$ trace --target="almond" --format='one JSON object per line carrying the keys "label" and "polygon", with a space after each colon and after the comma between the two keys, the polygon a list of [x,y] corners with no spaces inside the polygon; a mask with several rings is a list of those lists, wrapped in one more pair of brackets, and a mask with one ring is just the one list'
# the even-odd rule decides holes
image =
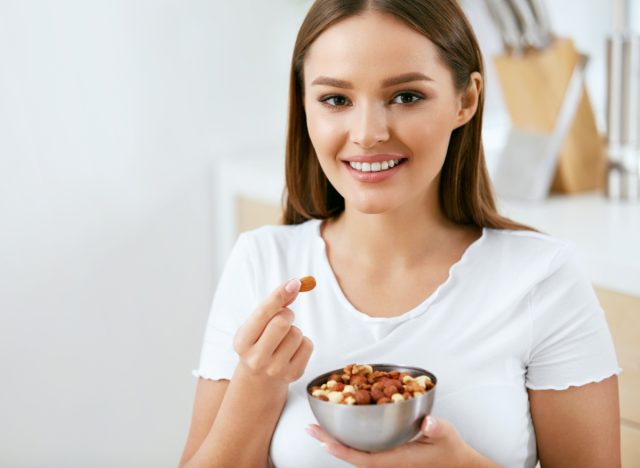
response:
{"label": "almond", "polygon": [[316,284],[316,279],[312,276],[305,276],[300,278],[299,278],[301,285],[299,291],[301,292],[305,292],[310,291],[315,288]]}

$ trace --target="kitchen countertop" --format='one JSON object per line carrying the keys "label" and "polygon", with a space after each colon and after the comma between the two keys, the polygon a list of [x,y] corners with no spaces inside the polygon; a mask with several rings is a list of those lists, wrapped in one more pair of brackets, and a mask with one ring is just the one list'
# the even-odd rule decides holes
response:
{"label": "kitchen countertop", "polygon": [[[640,297],[640,203],[610,202],[600,194],[591,193],[571,196],[553,196],[541,202],[528,202],[498,199],[498,206],[502,214],[538,229],[555,237],[572,242],[576,245],[594,285],[598,287]],[[218,248],[221,258],[225,258],[235,238],[234,200],[238,195],[269,203],[279,203],[282,194],[284,165],[281,158],[267,152],[258,158],[254,156],[224,159],[216,168],[216,207],[222,222],[217,223]]]}
{"label": "kitchen countertop", "polygon": [[573,242],[576,246],[586,265],[589,274],[595,286],[640,297],[640,203],[618,202],[610,202],[601,194],[590,193],[570,196],[553,196],[541,202],[527,202],[508,200],[499,200],[498,205],[503,214],[513,219],[527,224],[555,237]]}

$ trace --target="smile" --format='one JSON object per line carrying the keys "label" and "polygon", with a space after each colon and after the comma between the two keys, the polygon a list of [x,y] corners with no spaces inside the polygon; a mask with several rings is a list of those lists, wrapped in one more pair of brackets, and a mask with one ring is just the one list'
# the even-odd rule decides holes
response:
{"label": "smile", "polygon": [[365,162],[351,161],[350,166],[354,169],[361,172],[376,172],[385,171],[390,169],[399,164],[400,160],[398,159],[393,159],[388,161],[376,162]]}

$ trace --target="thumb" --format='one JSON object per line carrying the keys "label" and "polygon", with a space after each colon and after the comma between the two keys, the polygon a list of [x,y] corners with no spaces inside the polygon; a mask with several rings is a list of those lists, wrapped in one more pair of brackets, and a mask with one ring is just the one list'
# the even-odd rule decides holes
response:
{"label": "thumb", "polygon": [[292,279],[277,287],[253,313],[250,317],[238,330],[234,339],[234,345],[237,351],[244,349],[257,341],[271,319],[281,310],[286,307],[294,301],[298,294],[301,286],[301,281],[298,279]]}
{"label": "thumb", "polygon": [[290,305],[296,298],[300,290],[302,284],[300,280],[295,278],[288,281],[281,287],[276,290],[283,307]]}
{"label": "thumb", "polygon": [[263,302],[260,308],[263,312],[263,316],[270,320],[273,315],[283,308],[291,304],[296,298],[300,290],[302,282],[296,277],[277,287]]}
{"label": "thumb", "polygon": [[256,342],[271,319],[280,311],[292,303],[297,297],[299,292],[303,292],[308,291],[314,288],[316,283],[312,276],[306,276],[299,279],[294,278],[279,286],[258,306],[248,320],[239,328],[235,338],[236,347],[243,348],[247,343],[250,345]]}
{"label": "thumb", "polygon": [[455,431],[454,427],[446,421],[435,417],[429,414],[424,420],[422,426],[422,435],[432,440],[445,439],[453,435]]}

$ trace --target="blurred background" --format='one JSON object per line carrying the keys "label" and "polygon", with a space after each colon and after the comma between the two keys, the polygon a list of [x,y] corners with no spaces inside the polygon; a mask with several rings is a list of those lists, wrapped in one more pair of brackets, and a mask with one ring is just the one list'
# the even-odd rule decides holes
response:
{"label": "blurred background", "polygon": [[[289,62],[297,29],[311,2],[298,0],[177,1],[163,0],[0,0],[0,467],[176,467],[187,434],[195,384],[190,370],[196,366],[213,291],[228,249],[238,231],[269,220],[279,199],[286,117]],[[559,194],[528,203],[504,201],[505,211],[577,243],[603,297],[621,305],[630,343],[640,336],[639,204],[607,199],[601,186],[578,195]],[[640,30],[640,2],[621,3],[608,0],[547,1],[550,22],[557,37],[570,38],[577,49],[590,57],[584,76],[594,121],[602,139],[607,131],[607,36],[619,29]],[[486,141],[488,162],[493,171],[498,165],[513,120],[492,58],[508,53],[501,32],[482,0],[464,1],[487,59]],[[628,398],[628,444],[640,446],[640,411]],[[640,352],[635,344],[621,344],[628,358],[625,368],[640,373]],[[582,236],[604,224],[603,239]]]}

